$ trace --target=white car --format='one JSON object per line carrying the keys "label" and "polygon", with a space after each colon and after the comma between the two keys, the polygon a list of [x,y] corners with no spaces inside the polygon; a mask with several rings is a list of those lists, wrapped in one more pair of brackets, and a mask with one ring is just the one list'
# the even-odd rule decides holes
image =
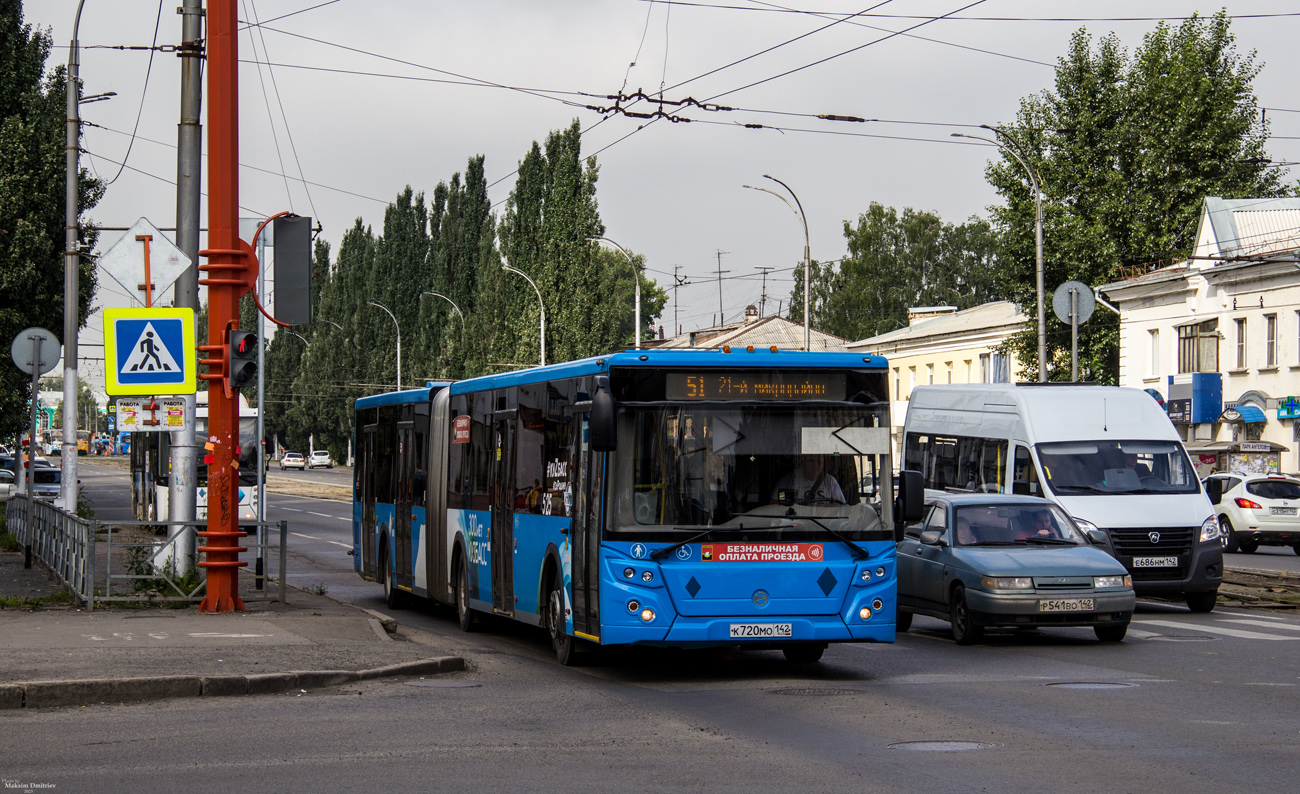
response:
{"label": "white car", "polygon": [[319,467],[332,468],[333,462],[327,450],[317,450],[310,453],[307,463],[309,468],[315,468]]}
{"label": "white car", "polygon": [[1212,475],[1211,479],[1223,482],[1223,496],[1215,507],[1220,525],[1224,551],[1254,553],[1260,545],[1289,546],[1300,555],[1300,480],[1285,475],[1229,473]]}
{"label": "white car", "polygon": [[301,453],[291,452],[284,453],[279,462],[280,470],[284,470],[292,468],[296,468],[300,470],[305,470],[306,466],[306,462]]}

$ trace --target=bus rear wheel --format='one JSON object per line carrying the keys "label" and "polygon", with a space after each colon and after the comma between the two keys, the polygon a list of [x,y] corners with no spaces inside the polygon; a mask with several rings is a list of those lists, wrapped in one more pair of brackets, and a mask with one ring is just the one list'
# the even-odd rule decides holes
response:
{"label": "bus rear wheel", "polygon": [[579,661],[575,638],[567,633],[567,628],[564,609],[564,597],[562,581],[557,575],[549,594],[547,612],[547,626],[553,648],[560,664],[564,666],[573,666]]}
{"label": "bus rear wheel", "polygon": [[469,604],[469,581],[467,565],[463,554],[460,559],[460,564],[456,571],[455,592],[455,603],[459,625],[462,631],[467,632],[473,631],[475,626],[475,618],[474,613]]}

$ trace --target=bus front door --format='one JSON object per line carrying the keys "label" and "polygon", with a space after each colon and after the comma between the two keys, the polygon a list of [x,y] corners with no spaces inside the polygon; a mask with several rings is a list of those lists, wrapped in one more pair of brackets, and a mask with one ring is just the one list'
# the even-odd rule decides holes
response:
{"label": "bus front door", "polygon": [[512,410],[510,418],[497,418],[494,423],[492,472],[491,539],[490,545],[492,580],[493,610],[496,614],[514,615],[513,570],[514,538],[513,529],[515,490],[514,436],[515,418]]}
{"label": "bus front door", "polygon": [[578,432],[574,490],[576,498],[571,525],[571,559],[573,628],[578,635],[590,640],[598,640],[600,635],[599,608],[599,552],[601,527],[604,454],[591,452],[589,444],[589,413],[580,413],[578,417]]}
{"label": "bus front door", "polygon": [[393,554],[395,584],[408,588],[413,587],[412,538],[412,503],[410,487],[414,472],[413,447],[413,423],[409,421],[398,422],[397,476],[395,496]]}
{"label": "bus front door", "polygon": [[363,428],[363,446],[360,451],[363,462],[356,469],[362,473],[360,480],[361,522],[359,543],[361,552],[361,573],[364,578],[373,579],[377,576],[376,563],[376,493],[375,473],[377,426],[372,424]]}

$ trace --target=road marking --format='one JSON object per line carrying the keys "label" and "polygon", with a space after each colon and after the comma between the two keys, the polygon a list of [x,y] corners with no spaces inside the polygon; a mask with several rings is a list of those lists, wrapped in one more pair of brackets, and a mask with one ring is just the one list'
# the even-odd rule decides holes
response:
{"label": "road marking", "polygon": [[1258,682],[1246,682],[1241,685],[1254,686],[1286,687],[1293,687],[1297,684],[1291,683]]}
{"label": "road marking", "polygon": [[190,633],[188,636],[198,638],[254,638],[270,636],[273,635],[259,634],[220,633],[216,632],[204,632],[200,633]]}
{"label": "road marking", "polygon": [[1135,620],[1134,623],[1167,627],[1183,630],[1213,633],[1237,638],[1279,641],[1300,639],[1300,637],[1280,636],[1249,631],[1191,623],[1157,620]]}
{"label": "road marking", "polygon": [[352,544],[348,544],[340,542],[334,541],[326,541],[329,543],[340,546],[346,548],[351,549],[353,548]]}
{"label": "road marking", "polygon": [[1300,625],[1294,625],[1283,623],[1269,623],[1261,620],[1243,619],[1220,619],[1220,622],[1224,622],[1276,629],[1280,629],[1292,631],[1300,631]]}
{"label": "road marking", "polygon": [[1127,636],[1139,639],[1147,639],[1153,637],[1164,636],[1154,632],[1150,632],[1139,629],[1136,629],[1131,627],[1126,631]]}
{"label": "road marking", "polygon": [[336,516],[328,514],[325,514],[317,512],[310,512],[309,510],[308,514],[319,517],[328,518],[336,518]]}
{"label": "road marking", "polygon": [[289,507],[280,507],[276,509],[287,511],[304,513],[308,511]]}
{"label": "road marking", "polygon": [[295,532],[290,532],[289,534],[300,537],[309,539],[318,540],[321,539],[316,536],[312,536],[301,533]]}

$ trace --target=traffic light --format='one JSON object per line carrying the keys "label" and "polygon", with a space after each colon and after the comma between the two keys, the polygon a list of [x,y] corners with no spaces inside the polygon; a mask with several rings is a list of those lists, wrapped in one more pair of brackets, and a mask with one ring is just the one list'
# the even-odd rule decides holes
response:
{"label": "traffic light", "polygon": [[255,381],[257,374],[257,359],[258,339],[254,332],[249,331],[231,330],[229,334],[229,360],[228,381],[230,388],[235,389],[250,385]]}

